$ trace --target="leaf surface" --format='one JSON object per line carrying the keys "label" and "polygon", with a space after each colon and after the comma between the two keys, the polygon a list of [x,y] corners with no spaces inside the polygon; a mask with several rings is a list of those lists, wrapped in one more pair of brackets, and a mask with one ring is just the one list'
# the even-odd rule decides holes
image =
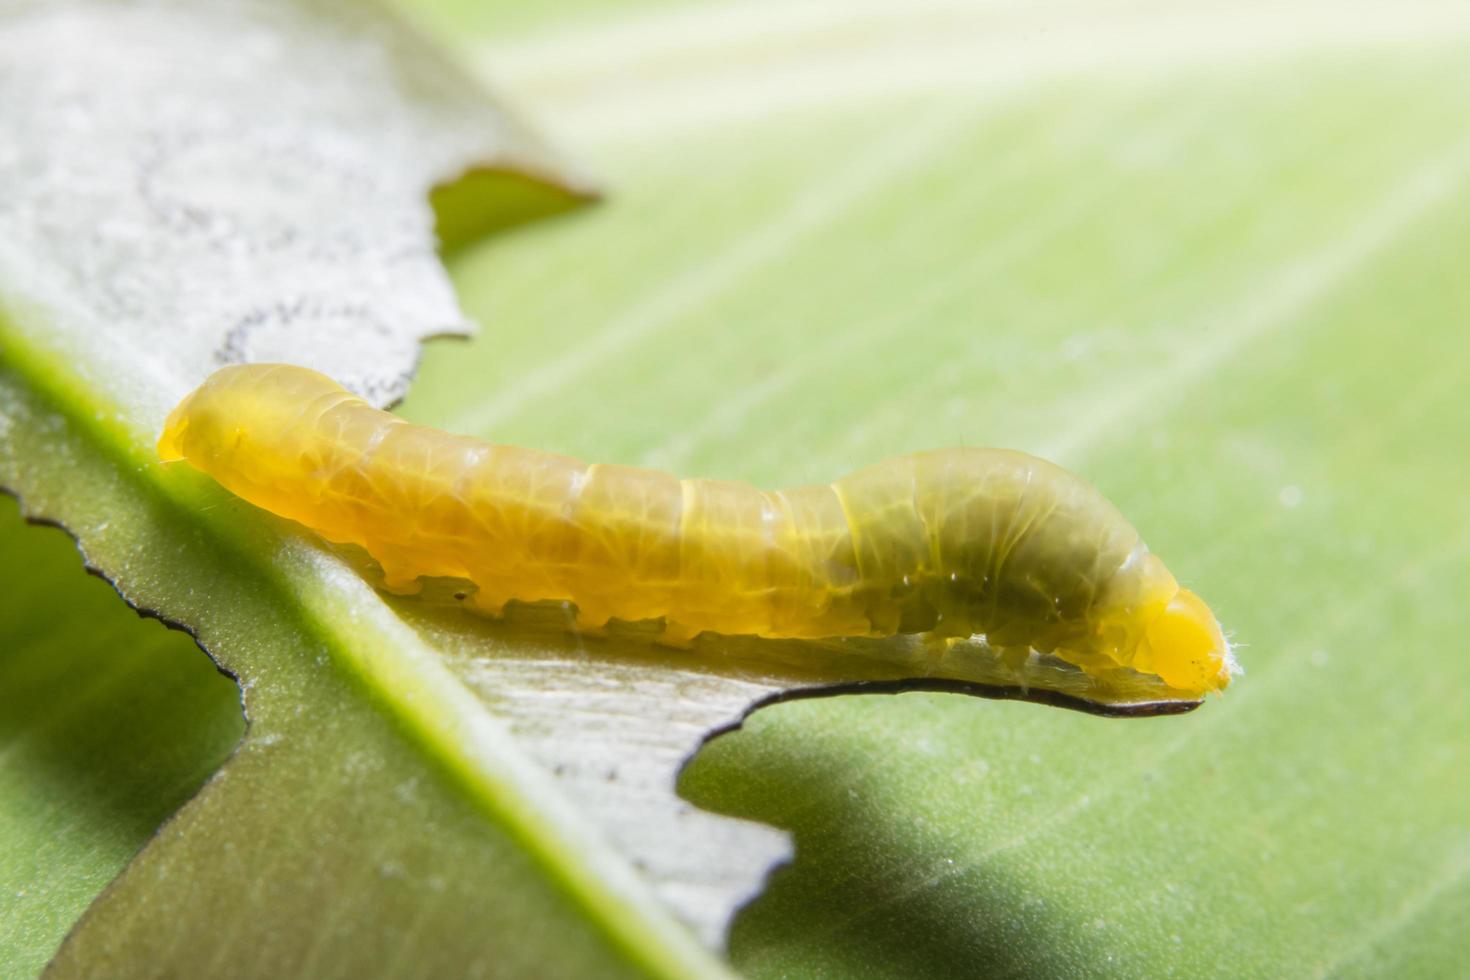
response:
{"label": "leaf surface", "polygon": [[[423,336],[465,326],[436,253],[429,193],[434,186],[448,243],[574,203],[584,192],[575,180],[550,170],[538,145],[423,44],[374,9],[346,3],[82,3],[7,7],[3,36],[6,201],[0,211],[0,482],[22,495],[27,515],[63,522],[132,605],[186,626],[242,686],[249,732],[226,766],[165,826],[87,913],[49,968],[56,977],[123,971],[211,976],[236,963],[262,975],[360,976],[364,971],[584,975],[703,975],[723,972],[518,744],[505,722],[465,688],[352,570],[302,534],[241,505],[195,474],[162,469],[151,449],[166,408],[220,363],[289,355],[332,372],[381,404],[401,394]],[[140,841],[132,836],[68,883],[72,903],[24,909],[16,968],[44,959],[76,897]],[[188,787],[174,786],[152,811],[161,816]],[[79,761],[75,780],[96,774]]]}
{"label": "leaf surface", "polygon": [[[16,194],[1,271],[8,286],[7,350],[13,435],[5,475],[35,513],[63,520],[130,601],[185,625],[244,685],[251,735],[225,771],[98,902],[61,954],[58,973],[164,945],[166,960],[205,968],[245,949],[262,970],[408,961],[430,946],[442,962],[479,966],[485,945],[458,916],[495,917],[469,898],[496,876],[469,874],[450,858],[473,823],[448,803],[420,799],[414,753],[508,835],[631,961],[649,969],[713,967],[668,913],[720,948],[731,913],[789,851],[783,833],[692,808],[674,794],[677,771],[709,732],[733,724],[757,702],[826,684],[967,679],[1014,686],[1014,676],[977,643],[935,664],[916,643],[772,643],[704,638],[691,654],[650,648],[645,637],[573,638],[561,614],[497,626],[461,613],[451,594],[389,601],[368,588],[374,576],[296,529],[250,510],[192,472],[161,469],[150,449],[160,419],[177,398],[222,362],[287,359],[320,367],[381,404],[401,394],[418,340],[462,323],[432,249],[423,192],[449,174],[465,175],[434,191],[440,237],[453,249],[482,233],[574,202],[580,185],[550,177],[537,146],[378,15],[335,4],[117,6],[85,3],[18,7],[9,39],[17,71],[35,82],[14,92],[12,119],[25,150],[7,161]],[[817,192],[788,222],[814,229],[949,138],[948,109],[895,131],[880,152],[839,174],[807,173]],[[342,756],[337,784],[323,780],[307,820],[294,814],[292,767],[320,769]],[[595,347],[553,363],[507,397],[528,402],[597,355]],[[251,867],[295,866],[304,851],[318,855],[323,870],[302,884],[276,874],[241,891],[237,877]],[[716,265],[672,284],[675,313],[730,274]],[[336,934],[300,913],[351,880]],[[249,862],[214,859],[219,875],[183,875],[181,869],[208,866],[221,838],[238,835]],[[1069,698],[1091,695],[1090,678],[1073,671],[1052,682]],[[256,826],[236,825],[242,800],[275,799]],[[753,264],[783,245],[780,235],[757,238],[738,261]],[[359,733],[377,713],[407,744]],[[77,66],[97,63],[114,82],[99,90]],[[383,851],[377,890],[362,854]],[[200,942],[201,921],[235,922]],[[434,917],[433,938],[401,924]],[[70,106],[69,125],[50,125],[57,105]],[[190,879],[164,902],[158,895],[178,876]],[[1140,702],[1161,694],[1141,681]]]}
{"label": "leaf surface", "polygon": [[[617,189],[600,209],[459,255],[451,269],[469,310],[495,311],[498,344],[432,345],[404,412],[409,418],[588,457],[778,486],[820,480],[900,451],[953,444],[1008,445],[1052,455],[1096,481],[1233,630],[1248,674],[1222,699],[1184,718],[1125,723],[933,694],[795,702],[766,709],[695,758],[681,784],[696,803],[794,830],[797,859],[736,922],[733,961],[750,975],[1454,975],[1466,959],[1470,724],[1462,607],[1470,582],[1470,515],[1465,494],[1470,295],[1462,271],[1470,225],[1466,11],[1436,2],[1384,8],[1330,4],[887,5],[810,3],[629,4],[616,13],[477,12],[496,32],[471,49]],[[577,288],[546,290],[547,269],[578,268]]]}
{"label": "leaf surface", "polygon": [[[927,3],[913,9],[813,2],[611,10],[489,8],[473,15],[506,34],[470,49],[616,188],[606,206],[455,253],[451,269],[461,301],[491,329],[475,343],[431,346],[405,415],[509,442],[775,485],[817,480],[918,445],[1009,444],[1055,456],[1098,482],[1245,642],[1248,676],[1227,698],[1189,717],[1129,724],[938,695],[815,701],[770,708],[699,756],[682,781],[691,800],[796,832],[798,859],[738,921],[731,954],[750,974],[1095,973],[1444,973],[1464,958],[1466,687],[1454,612],[1470,578],[1462,482],[1463,378],[1466,296],[1457,271],[1468,221],[1464,10],[1431,2],[1397,10],[1114,4],[1086,11]],[[252,728],[236,759],[127,872],[65,949],[57,973],[158,957],[206,972],[239,958],[265,970],[583,972],[708,970],[646,894],[650,887],[707,928],[782,846],[779,837],[689,809],[640,833],[630,814],[667,813],[667,782],[688,747],[762,693],[795,683],[809,653],[683,665],[624,641],[579,645],[548,622],[470,628],[445,604],[380,600],[341,561],[199,481],[153,473],[143,448],[177,388],[120,385],[102,367],[136,363],[46,319],[5,328],[3,460],[34,511],[62,517],[132,596],[213,631],[204,639],[246,677]]]}
{"label": "leaf surface", "polygon": [[190,797],[235,747],[244,731],[237,686],[218,673],[187,637],[138,620],[100,579],[81,579],[76,547],[59,531],[24,527],[13,500],[0,500],[0,595],[0,637],[0,808],[0,964],[8,976],[36,975],[77,917],[171,813]]}

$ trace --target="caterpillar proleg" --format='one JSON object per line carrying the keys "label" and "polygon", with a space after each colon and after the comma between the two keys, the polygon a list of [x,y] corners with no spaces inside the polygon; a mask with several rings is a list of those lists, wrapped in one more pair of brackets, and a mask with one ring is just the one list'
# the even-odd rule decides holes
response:
{"label": "caterpillar proleg", "polygon": [[903,455],[824,485],[766,492],[746,483],[693,479],[494,444],[407,423],[366,403],[323,374],[291,365],[223,367],[169,415],[157,449],[164,460],[185,459],[239,496],[337,542],[360,545],[381,564],[389,590],[412,592],[421,576],[470,580],[478,609],[497,614],[508,601],[575,603],[578,629],[598,631],[611,620],[664,620],[666,641],[679,645],[704,632],[779,638],[878,637],[921,633],[938,643],[979,634],[1005,655],[1050,654],[1098,679],[1122,670],[1155,676],[1184,697],[1225,688],[1235,668],[1222,630],[1205,602],[1179,584],[1118,510],[1089,484],[1045,460],[1011,450],[960,448]]}

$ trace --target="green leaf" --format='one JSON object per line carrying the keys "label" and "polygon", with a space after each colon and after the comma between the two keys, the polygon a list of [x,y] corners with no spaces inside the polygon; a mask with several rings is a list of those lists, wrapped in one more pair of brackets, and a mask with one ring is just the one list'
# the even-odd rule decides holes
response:
{"label": "green leaf", "polygon": [[[1463,273],[1470,219],[1470,29],[1464,10],[1441,6],[1249,8],[1150,4],[1092,10],[895,5],[714,3],[546,22],[482,40],[468,47],[603,174],[612,193],[599,209],[461,254],[451,267],[470,312],[493,311],[494,343],[433,344],[403,413],[412,419],[578,455],[777,485],[824,479],[901,450],[959,443],[1009,445],[1050,454],[1096,481],[1233,630],[1247,673],[1223,698],[1186,717],[1131,724],[933,694],[800,702],[768,708],[700,753],[681,783],[695,803],[794,830],[797,859],[738,920],[730,946],[736,967],[753,975],[1454,975],[1470,955],[1470,780],[1470,663],[1462,651],[1470,540],[1465,432],[1470,429],[1470,288]],[[549,288],[564,269],[578,270],[574,285]]]}
{"label": "green leaf", "polygon": [[233,749],[243,733],[238,688],[218,673],[187,636],[137,619],[102,580],[81,578],[76,547],[58,530],[25,528],[12,501],[0,500],[0,595],[0,637],[0,841],[0,965],[8,976],[36,975],[82,911],[174,810],[190,797]]}
{"label": "green leaf", "polygon": [[[719,971],[682,922],[719,949],[731,914],[789,849],[784,833],[696,810],[675,796],[676,773],[709,731],[735,722],[757,701],[836,681],[950,680],[985,668],[978,680],[1014,680],[981,644],[932,664],[917,645],[768,643],[707,638],[690,657],[626,635],[592,643],[568,633],[561,613],[497,625],[464,615],[448,592],[403,602],[378,596],[352,558],[231,498],[193,471],[162,468],[151,446],[166,410],[221,362],[285,358],[317,365],[382,404],[402,392],[420,338],[462,322],[432,251],[426,193],[448,174],[465,175],[433,192],[439,234],[451,248],[487,230],[568,208],[585,193],[545,164],[539,146],[391,22],[354,7],[306,2],[258,8],[226,4],[19,6],[5,44],[29,84],[3,106],[22,151],[0,160],[18,203],[0,216],[0,287],[5,297],[3,392],[11,431],[0,434],[0,477],[24,496],[29,512],[63,522],[131,603],[186,626],[242,684],[251,727],[240,752],[97,902],[60,952],[55,973],[88,973],[99,961],[130,961],[156,948],[168,970],[202,970],[242,954],[263,971],[416,961],[454,971],[480,969],[496,943],[467,927],[467,917],[504,936],[527,936],[526,916],[588,933],[557,948],[563,971],[606,960],[656,974]],[[947,112],[893,138],[883,154],[829,185],[795,220],[813,225],[942,135]],[[533,942],[496,961],[519,973],[554,956]],[[1089,695],[1091,680],[1075,671],[1058,682],[1070,696]],[[306,864],[319,869],[300,882],[268,870]],[[111,84],[90,86],[99,65]]]}
{"label": "green leaf", "polygon": [[[558,5],[493,9],[473,15],[526,33],[469,49],[592,162],[612,190],[606,204],[454,255],[458,296],[488,327],[474,343],[431,345],[405,415],[526,445],[774,484],[816,480],[917,445],[1008,444],[1056,455],[1100,484],[1243,640],[1248,675],[1223,699],[1186,718],[1124,723],[932,694],[782,704],[712,744],[685,773],[683,789],[700,804],[794,830],[798,857],[736,923],[731,956],[749,974],[1450,973],[1466,958],[1466,665],[1456,646],[1468,579],[1463,455],[1466,291],[1459,268],[1466,223],[1466,23],[1452,4],[1376,11],[1312,4],[1290,12],[1138,4],[1090,11],[811,2],[596,12],[584,27]],[[694,810],[638,839],[629,828],[701,733],[797,675],[743,662],[678,664],[620,641],[583,648],[551,629],[470,627],[434,602],[383,604],[337,559],[202,482],[153,467],[146,442],[175,391],[147,387],[134,355],[24,308],[0,332],[0,480],[23,485],[31,510],[63,518],[133,599],[206,629],[203,640],[246,679],[252,726],[239,754],[102,897],[63,951],[57,974],[159,964],[196,974],[245,963],[257,973],[707,971],[648,891],[706,925],[736,888],[732,864],[757,876],[780,842]],[[667,713],[666,736],[638,761],[627,746]],[[689,864],[690,841],[734,857]],[[670,861],[629,877],[619,859]]]}
{"label": "green leaf", "polygon": [[[723,971],[522,748],[517,737],[349,567],[297,531],[241,505],[195,474],[161,467],[152,448],[164,408],[220,362],[288,354],[332,370],[381,403],[401,393],[423,335],[463,323],[434,251],[429,191],[438,181],[469,174],[438,193],[447,237],[566,207],[579,185],[546,166],[540,147],[432,52],[375,11],[350,4],[173,3],[138,6],[19,4],[6,11],[0,61],[27,84],[0,88],[10,150],[0,160],[9,196],[0,212],[0,481],[22,495],[26,514],[63,523],[132,605],[186,626],[241,683],[250,728],[228,763],[146,846],[72,931],[49,970],[57,976],[123,971],[212,975],[231,962],[263,974],[355,975],[376,972],[710,975]],[[5,972],[43,959],[63,922],[55,909],[33,905],[16,928],[27,940],[5,954]],[[757,827],[745,837],[781,849],[782,836]],[[116,853],[87,872],[116,869]],[[705,825],[743,826],[702,813]]]}

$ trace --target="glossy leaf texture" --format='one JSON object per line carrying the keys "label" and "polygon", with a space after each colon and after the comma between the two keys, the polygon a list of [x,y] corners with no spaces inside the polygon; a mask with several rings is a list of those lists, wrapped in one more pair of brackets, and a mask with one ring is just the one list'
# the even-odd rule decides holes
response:
{"label": "glossy leaf texture", "polygon": [[214,668],[187,636],[138,619],[102,580],[80,576],[82,564],[74,544],[57,529],[25,527],[13,500],[0,500],[0,595],[0,637],[0,761],[0,963],[9,976],[37,974],[87,905],[177,807],[186,801],[237,745],[244,730],[237,686]]}
{"label": "glossy leaf texture", "polygon": [[[601,207],[455,253],[450,264],[461,303],[489,329],[473,343],[432,345],[404,414],[416,420],[578,455],[779,484],[816,480],[919,445],[1006,444],[1056,457],[1098,482],[1236,632],[1249,673],[1229,696],[1188,717],[1127,724],[933,694],[781,704],[712,744],[684,773],[683,790],[699,804],[794,830],[798,858],[737,921],[730,955],[750,975],[1446,973],[1465,959],[1467,713],[1458,603],[1470,583],[1463,459],[1466,292],[1457,270],[1470,220],[1465,12],[1458,6],[1225,5],[725,4],[611,6],[573,3],[414,7],[584,157],[614,191]],[[67,359],[5,354],[3,445],[35,511],[65,518],[96,563],[180,620],[205,623],[253,687],[250,740],[99,903],[63,952],[58,975],[150,962],[207,972],[247,961],[262,972],[545,972],[714,970],[681,943],[639,885],[599,862],[731,849],[758,876],[759,838],[693,810],[680,837],[633,833],[629,797],[650,797],[717,717],[793,680],[754,668],[622,661],[547,632],[471,629],[433,604],[394,601],[390,612],[337,560],[201,483],[155,475],[137,448],[163,393],[120,404]],[[673,906],[711,902],[688,864],[644,872]],[[428,706],[509,723],[484,740],[435,729]],[[633,769],[624,761],[653,716],[679,729]],[[625,828],[611,848],[578,840],[565,797],[598,835]],[[544,773],[495,767],[524,754]]]}
{"label": "glossy leaf texture", "polygon": [[780,704],[710,744],[685,772],[681,787],[698,804],[794,830],[797,858],[737,920],[730,952],[750,976],[1455,975],[1470,955],[1463,923],[1470,908],[1470,661],[1465,657],[1463,599],[1470,587],[1470,498],[1466,498],[1470,295],[1462,270],[1470,236],[1470,21],[1455,5],[1221,4],[705,4],[552,5],[546,11],[444,2],[423,13],[427,22],[481,32],[461,41],[617,190],[599,209],[461,254],[450,266],[468,310],[494,316],[496,343],[433,343],[403,413],[411,419],[577,455],[776,485],[821,479],[907,449],[960,443],[1013,446],[1055,457],[1098,483],[1234,632],[1247,673],[1225,697],[1188,716],[1139,725],[926,693]]}
{"label": "glossy leaf texture", "polygon": [[[769,643],[704,639],[688,654],[622,635],[591,641],[567,633],[561,611],[495,625],[455,608],[452,592],[396,601],[373,591],[371,567],[245,505],[187,467],[164,467],[152,447],[166,410],[220,363],[286,358],[326,369],[380,405],[402,392],[419,338],[463,324],[431,244],[430,199],[444,248],[586,199],[581,183],[546,164],[540,145],[404,27],[363,6],[319,0],[251,5],[163,2],[138,7],[75,0],[15,6],[2,39],[16,86],[2,89],[18,152],[0,158],[13,193],[0,213],[4,431],[0,431],[0,479],[22,496],[27,514],[63,523],[131,604],[188,628],[243,687],[248,737],[216,779],[150,842],[70,935],[53,967],[58,976],[147,959],[163,971],[208,971],[228,960],[265,972],[354,971],[369,963],[463,972],[626,967],[653,973],[715,973],[730,916],[790,849],[784,832],[695,808],[675,795],[676,773],[705,737],[764,700],[835,683],[953,680],[975,656],[991,681],[1014,683],[1013,673],[976,643],[935,664],[914,645]],[[947,112],[831,188],[821,172],[807,175],[827,200],[850,198],[940,136]],[[585,943],[504,945],[531,917],[539,930],[581,929]],[[95,87],[92,63],[104,65],[111,84]],[[320,868],[295,880],[287,868]]]}
{"label": "glossy leaf texture", "polygon": [[[13,4],[2,15],[5,195],[0,216],[0,483],[20,496],[26,516],[64,524],[88,560],[134,607],[187,628],[239,682],[248,725],[244,741],[201,791],[147,841],[123,832],[93,863],[32,864],[37,879],[17,891],[48,889],[66,901],[21,903],[0,952],[7,975],[52,959],[50,975],[255,973],[327,976],[423,971],[461,975],[720,974],[721,967],[567,801],[509,731],[340,559],[181,470],[165,471],[152,451],[163,409],[220,363],[287,353],[330,370],[382,404],[402,392],[424,334],[465,328],[435,249],[432,191],[446,243],[564,208],[586,196],[578,182],[548,165],[539,144],[431,47],[375,7],[329,2],[111,4]],[[77,751],[52,778],[62,784],[116,776],[120,795],[146,796],[154,822],[178,804],[208,764],[190,757],[177,776],[160,760],[153,785]],[[55,950],[81,900],[140,845],[145,845]],[[5,832],[22,845],[34,815],[22,805]],[[744,826],[706,813],[708,824]]]}

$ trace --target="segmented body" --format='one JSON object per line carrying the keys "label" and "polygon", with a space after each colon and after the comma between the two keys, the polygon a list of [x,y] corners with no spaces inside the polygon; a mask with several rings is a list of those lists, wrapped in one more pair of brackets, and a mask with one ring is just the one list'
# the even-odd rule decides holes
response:
{"label": "segmented body", "polygon": [[[411,424],[372,407],[321,374],[285,365],[243,365],[220,370],[174,411],[159,447],[164,458],[185,458],[248,501],[313,528],[329,540],[363,546],[382,566],[388,588],[408,592],[422,575],[473,581],[475,605],[495,613],[509,600],[575,602],[579,628],[600,629],[609,619],[666,621],[669,639],[680,642],[703,632],[803,638],[925,633],[942,638],[984,633],[998,647],[1051,652],[1092,672],[1118,667],[1156,670],[1145,632],[1183,592],[1124,517],[1091,486],[1044,460],[1009,450],[962,448],[905,455],[824,485],[766,492],[745,483],[695,479],[499,445]],[[1207,664],[1165,680],[1207,689],[1222,667]]]}

